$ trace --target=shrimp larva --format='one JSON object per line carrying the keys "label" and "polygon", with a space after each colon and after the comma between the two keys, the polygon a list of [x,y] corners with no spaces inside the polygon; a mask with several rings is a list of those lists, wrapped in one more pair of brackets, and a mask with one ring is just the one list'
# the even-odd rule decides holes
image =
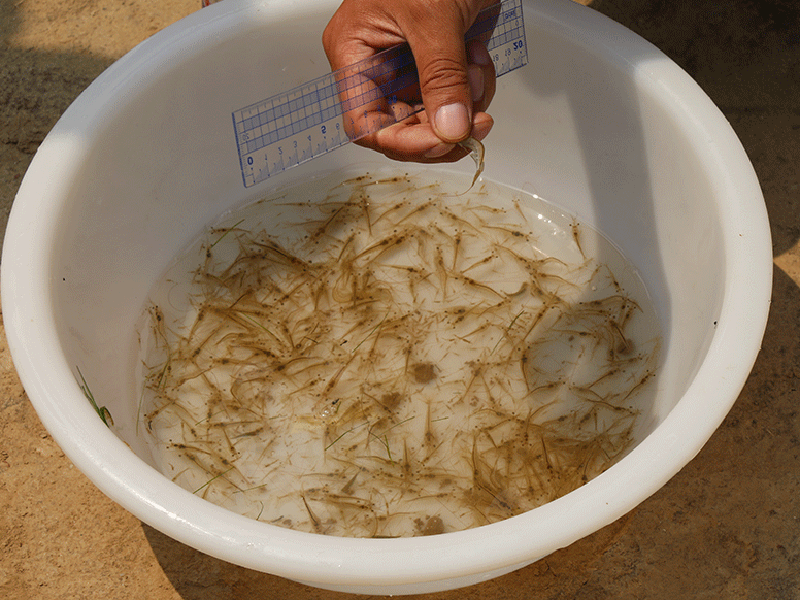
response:
{"label": "shrimp larva", "polygon": [[141,434],[147,437],[159,468],[179,485],[205,499],[264,522],[321,534],[368,537],[432,535],[491,523],[531,509],[578,488],[623,457],[646,429],[658,372],[659,324],[639,277],[608,240],[542,201],[479,179],[483,167],[484,147],[472,138],[463,144],[472,154],[477,167],[468,192],[461,193],[469,179],[429,171],[412,175],[387,172],[312,181],[252,204],[209,228],[154,287],[143,318]]}

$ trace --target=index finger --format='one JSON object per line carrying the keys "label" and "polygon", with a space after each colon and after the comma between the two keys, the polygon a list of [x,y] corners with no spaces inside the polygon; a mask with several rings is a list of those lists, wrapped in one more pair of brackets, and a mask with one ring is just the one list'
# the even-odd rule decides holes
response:
{"label": "index finger", "polygon": [[413,57],[407,45],[401,45],[384,51],[335,72],[336,89],[340,102],[345,131],[352,142],[371,133],[405,119],[421,110],[420,104],[419,81]]}

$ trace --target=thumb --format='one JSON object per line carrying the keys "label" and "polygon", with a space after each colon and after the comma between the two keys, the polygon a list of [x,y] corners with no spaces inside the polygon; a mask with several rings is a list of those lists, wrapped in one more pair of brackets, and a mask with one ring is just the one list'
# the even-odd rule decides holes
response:
{"label": "thumb", "polygon": [[436,135],[445,142],[455,143],[466,139],[471,133],[473,97],[471,89],[464,35],[477,14],[476,1],[436,3],[435,8],[419,21],[404,28],[419,72],[421,94],[428,118]]}

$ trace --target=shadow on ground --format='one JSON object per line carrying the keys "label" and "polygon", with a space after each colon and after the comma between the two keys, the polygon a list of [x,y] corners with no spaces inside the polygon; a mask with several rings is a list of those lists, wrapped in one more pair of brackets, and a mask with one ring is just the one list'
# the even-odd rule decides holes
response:
{"label": "shadow on ground", "polygon": [[[0,40],[0,245],[2,243],[12,201],[37,148],[69,105],[112,61],[107,59],[86,55],[75,55],[52,52],[41,52],[10,47],[3,36]],[[0,29],[0,35],[5,36],[7,32]]]}

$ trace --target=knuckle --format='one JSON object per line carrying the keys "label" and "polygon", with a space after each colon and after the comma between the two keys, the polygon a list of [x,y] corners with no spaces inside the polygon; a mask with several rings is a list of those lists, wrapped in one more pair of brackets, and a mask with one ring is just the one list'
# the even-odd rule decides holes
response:
{"label": "knuckle", "polygon": [[427,64],[424,69],[420,72],[420,78],[422,82],[422,92],[424,97],[427,93],[434,92],[438,94],[446,93],[450,91],[461,93],[469,85],[466,71],[459,61],[451,58],[442,57],[434,60]]}

